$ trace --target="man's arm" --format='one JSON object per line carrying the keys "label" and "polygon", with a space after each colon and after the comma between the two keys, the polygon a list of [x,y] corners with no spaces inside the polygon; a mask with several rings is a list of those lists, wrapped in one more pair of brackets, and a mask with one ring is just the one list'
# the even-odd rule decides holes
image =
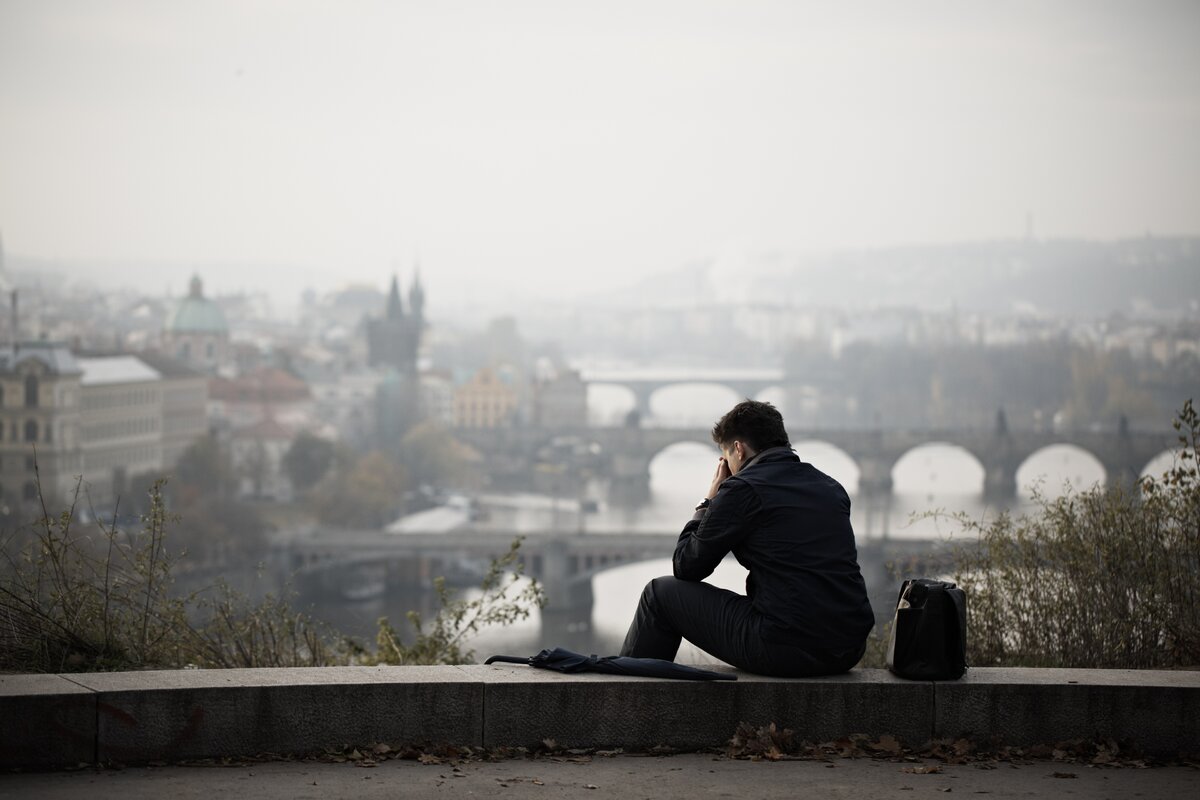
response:
{"label": "man's arm", "polygon": [[680,580],[700,581],[708,577],[725,556],[736,546],[750,529],[752,518],[759,508],[759,500],[753,489],[742,480],[724,480],[709,506],[686,524],[677,542],[673,559],[673,575]]}

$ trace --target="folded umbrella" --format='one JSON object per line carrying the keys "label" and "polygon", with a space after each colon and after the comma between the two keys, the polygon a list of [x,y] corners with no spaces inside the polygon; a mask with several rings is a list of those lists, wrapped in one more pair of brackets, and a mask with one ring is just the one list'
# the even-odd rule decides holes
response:
{"label": "folded umbrella", "polygon": [[617,656],[599,657],[595,655],[583,655],[563,648],[543,649],[536,655],[529,657],[494,655],[486,660],[484,664],[491,664],[495,662],[525,664],[535,667],[567,673],[590,672],[636,676],[692,680],[738,680],[735,674],[705,670],[660,659]]}

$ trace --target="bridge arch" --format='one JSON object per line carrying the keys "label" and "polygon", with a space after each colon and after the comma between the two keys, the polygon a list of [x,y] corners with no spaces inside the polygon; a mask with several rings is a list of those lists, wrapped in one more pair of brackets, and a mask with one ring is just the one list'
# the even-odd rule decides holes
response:
{"label": "bridge arch", "polygon": [[[607,634],[622,636],[633,617],[641,592],[647,582],[657,577],[671,574],[670,553],[666,553],[656,558],[647,558],[630,561],[592,572],[587,577],[592,581],[593,593],[593,626]],[[705,582],[741,594],[745,593],[746,570],[731,557],[726,557]]]}
{"label": "bridge arch", "polygon": [[856,460],[844,450],[831,442],[819,439],[810,438],[793,442],[793,448],[802,461],[813,464],[816,468],[837,480],[849,494],[858,494],[862,470]]}
{"label": "bridge arch", "polygon": [[1175,465],[1181,450],[1178,448],[1168,448],[1158,454],[1144,465],[1138,474],[1141,477],[1149,477],[1157,480],[1161,478],[1164,472],[1168,471]]}
{"label": "bridge arch", "polygon": [[946,441],[930,441],[908,449],[894,463],[891,471],[893,491],[899,494],[921,495],[964,494],[983,495],[986,485],[986,468],[982,459],[966,447]]}
{"label": "bridge arch", "polygon": [[589,426],[603,427],[624,425],[629,413],[638,409],[639,399],[635,391],[624,384],[614,382],[594,382],[588,384],[586,398]]}
{"label": "bridge arch", "polygon": [[789,417],[789,411],[786,387],[782,384],[769,386],[762,389],[753,395],[752,399],[770,403],[780,410],[784,417],[785,425]]}
{"label": "bridge arch", "polygon": [[1103,487],[1108,477],[1107,470],[1099,458],[1088,450],[1073,444],[1055,443],[1040,448],[1027,455],[1017,468],[1015,473],[1018,492],[1023,496],[1030,496],[1034,487],[1038,486],[1043,494],[1049,497],[1057,497],[1065,493],[1068,483],[1072,491],[1087,490],[1098,484]]}
{"label": "bridge arch", "polygon": [[711,441],[705,442],[698,437],[676,442],[660,449],[650,458],[648,468],[651,495],[679,506],[682,511],[688,509],[700,499],[712,478],[720,451]]}
{"label": "bridge arch", "polygon": [[673,427],[697,427],[710,426],[735,404],[745,398],[739,394],[736,388],[727,383],[716,381],[695,380],[686,382],[671,383],[655,389],[649,394],[648,403],[652,424]]}

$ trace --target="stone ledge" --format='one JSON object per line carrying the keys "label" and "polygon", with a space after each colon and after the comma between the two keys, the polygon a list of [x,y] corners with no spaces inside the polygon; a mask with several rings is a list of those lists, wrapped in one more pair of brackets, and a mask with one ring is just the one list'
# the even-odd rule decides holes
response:
{"label": "stone ledge", "polygon": [[941,736],[999,737],[1013,745],[1098,737],[1132,740],[1148,753],[1167,757],[1200,749],[1200,672],[999,669],[977,668],[957,682],[904,681],[883,670],[861,670],[825,678],[788,680],[741,674],[737,682],[692,682],[589,674],[567,675],[511,665],[452,667],[366,667],[242,670],[197,670],[69,675],[0,675],[0,767],[43,767],[97,761],[138,762],[272,753],[303,753],[346,744],[443,742],[471,746],[535,746],[547,737],[566,747],[644,748],[663,744],[682,750],[723,746],[741,721],[791,728],[800,740],[823,741],[854,733],[875,737],[887,732],[914,746]]}

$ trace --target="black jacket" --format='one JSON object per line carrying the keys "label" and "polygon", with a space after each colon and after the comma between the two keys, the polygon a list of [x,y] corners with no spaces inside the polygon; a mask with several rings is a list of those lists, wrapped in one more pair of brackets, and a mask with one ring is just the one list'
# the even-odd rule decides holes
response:
{"label": "black jacket", "polygon": [[852,649],[862,645],[874,625],[874,617],[859,568],[848,495],[838,482],[801,460],[790,448],[780,447],[764,450],[723,483],[707,510],[686,524],[679,538],[673,560],[675,578],[698,582],[708,577],[729,551],[748,570],[747,593],[755,610],[763,617],[761,634],[765,640],[824,650]]}

